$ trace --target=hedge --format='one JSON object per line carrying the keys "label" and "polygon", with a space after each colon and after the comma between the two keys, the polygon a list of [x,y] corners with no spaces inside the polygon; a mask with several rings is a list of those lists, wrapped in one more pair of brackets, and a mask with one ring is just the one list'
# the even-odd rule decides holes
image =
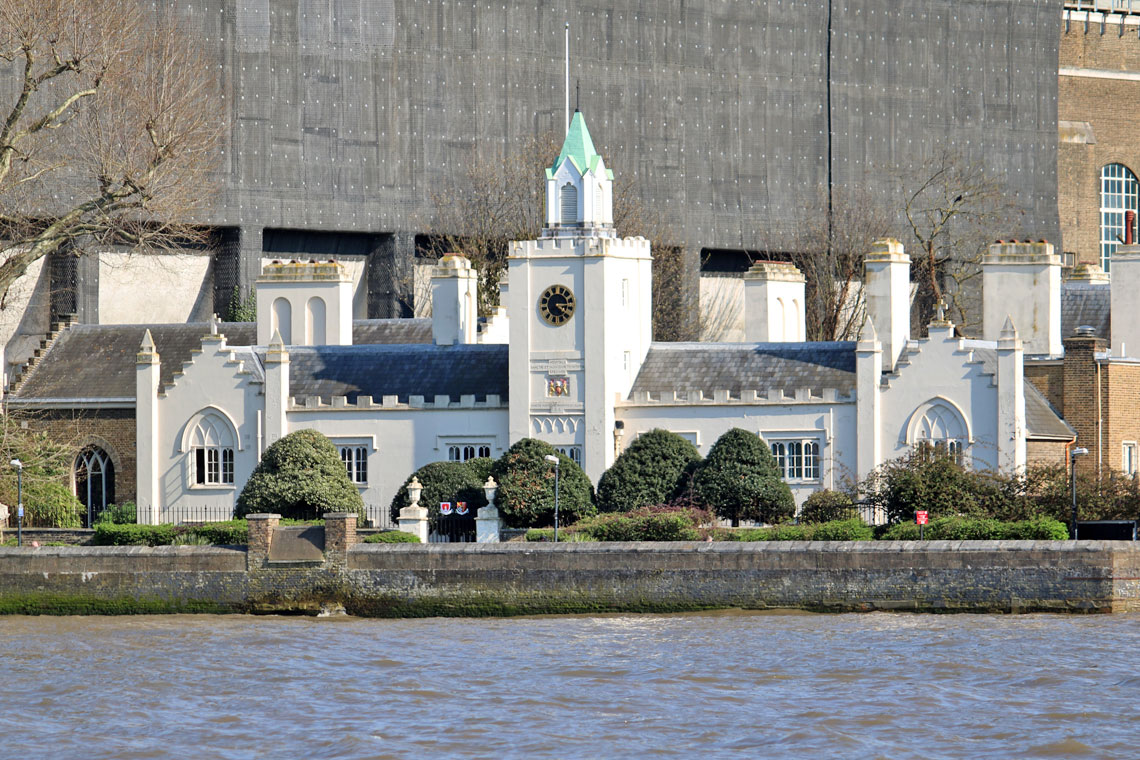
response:
{"label": "hedge", "polygon": [[[925,540],[1066,540],[1070,536],[1066,524],[1049,517],[1040,517],[1022,521],[1005,522],[987,518],[975,519],[960,517],[945,517],[931,520],[923,532]],[[894,524],[883,533],[882,540],[919,540],[919,526],[912,522]]]}
{"label": "hedge", "polygon": [[403,543],[420,543],[418,536],[406,532],[398,531],[386,531],[365,537],[362,542],[371,544],[380,543],[390,544]]}

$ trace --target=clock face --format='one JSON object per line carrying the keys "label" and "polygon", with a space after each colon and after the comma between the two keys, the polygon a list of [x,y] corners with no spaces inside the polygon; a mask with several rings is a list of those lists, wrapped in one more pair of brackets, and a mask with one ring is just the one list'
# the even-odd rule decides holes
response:
{"label": "clock face", "polygon": [[576,303],[574,295],[570,289],[562,285],[552,285],[543,292],[539,300],[539,311],[544,321],[555,326],[560,326],[569,320],[574,312]]}

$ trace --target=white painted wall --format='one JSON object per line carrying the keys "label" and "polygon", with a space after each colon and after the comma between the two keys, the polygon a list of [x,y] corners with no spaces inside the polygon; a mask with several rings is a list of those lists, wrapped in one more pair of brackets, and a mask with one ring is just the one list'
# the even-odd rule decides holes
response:
{"label": "white painted wall", "polygon": [[754,404],[735,403],[729,404],[707,403],[685,404],[624,402],[616,410],[617,419],[623,421],[622,449],[627,448],[640,434],[659,428],[680,434],[695,444],[704,457],[714,442],[728,430],[737,427],[756,433],[767,441],[815,438],[821,445],[821,478],[817,481],[789,482],[798,506],[813,492],[822,488],[844,488],[854,477],[856,462],[856,407],[853,401],[823,402],[819,400],[803,402],[787,399],[777,402]]}
{"label": "white painted wall", "polygon": [[932,402],[943,403],[958,411],[967,423],[971,443],[965,452],[967,463],[978,469],[995,469],[999,466],[998,447],[998,390],[995,376],[985,373],[981,362],[968,363],[971,346],[996,346],[990,342],[976,342],[953,338],[952,329],[931,327],[929,338],[918,341],[920,352],[911,358],[911,364],[901,368],[897,376],[891,377],[888,386],[882,390],[882,456],[884,460],[894,459],[910,451],[914,426],[926,405]]}

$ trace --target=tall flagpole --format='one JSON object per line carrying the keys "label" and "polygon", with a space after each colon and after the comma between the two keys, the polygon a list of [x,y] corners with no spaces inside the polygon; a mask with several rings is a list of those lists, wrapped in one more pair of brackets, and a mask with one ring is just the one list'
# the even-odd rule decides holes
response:
{"label": "tall flagpole", "polygon": [[569,35],[570,25],[566,21],[565,28],[565,130],[568,134],[570,123],[570,98],[569,87],[570,79],[569,56]]}

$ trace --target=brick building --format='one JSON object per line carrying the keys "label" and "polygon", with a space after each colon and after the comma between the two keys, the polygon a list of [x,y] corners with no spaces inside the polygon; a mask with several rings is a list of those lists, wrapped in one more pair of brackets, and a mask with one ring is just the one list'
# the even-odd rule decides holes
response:
{"label": "brick building", "polygon": [[[1140,143],[1135,132],[1137,105],[1140,100],[1140,5],[1123,0],[1073,1],[1065,3],[1059,49],[1058,82],[1058,206],[1064,250],[1077,262],[1101,265],[1106,271],[1111,269],[1110,255],[1124,234],[1124,211],[1138,209],[1138,175],[1140,171]],[[1112,13],[1091,10],[1115,7]]]}

